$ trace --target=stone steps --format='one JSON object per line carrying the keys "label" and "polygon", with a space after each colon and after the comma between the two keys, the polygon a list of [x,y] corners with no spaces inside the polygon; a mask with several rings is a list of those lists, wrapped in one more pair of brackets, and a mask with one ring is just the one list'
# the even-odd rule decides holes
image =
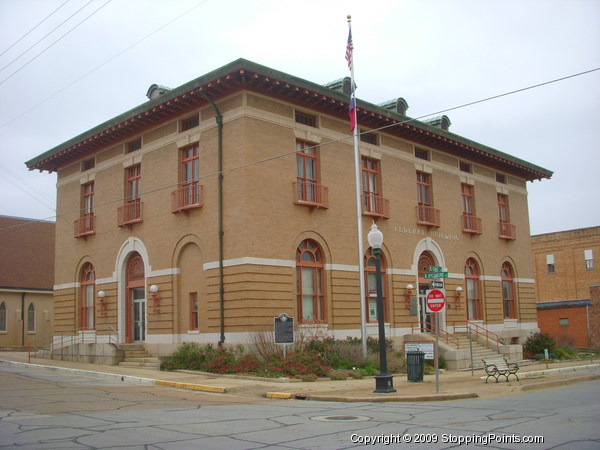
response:
{"label": "stone steps", "polygon": [[156,357],[150,355],[142,344],[121,344],[119,347],[124,351],[125,355],[124,360],[118,363],[119,366],[126,367],[131,367],[160,369],[160,360]]}

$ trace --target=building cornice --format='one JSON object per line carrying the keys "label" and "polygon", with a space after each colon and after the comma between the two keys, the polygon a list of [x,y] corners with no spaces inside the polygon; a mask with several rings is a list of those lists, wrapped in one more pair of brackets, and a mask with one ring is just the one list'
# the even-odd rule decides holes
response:
{"label": "building cornice", "polygon": [[[169,91],[91,129],[69,140],[26,162],[28,169],[53,172],[84,156],[136,136],[146,129],[174,119],[208,104],[201,91],[215,101],[242,90],[257,92],[324,114],[340,118],[347,118],[350,97],[341,92],[243,59],[239,59],[229,64]],[[529,181],[552,177],[552,172],[523,160],[483,145],[419,120],[413,119],[368,102],[357,100],[358,123],[362,126],[433,148],[468,160],[487,165],[517,176]]]}

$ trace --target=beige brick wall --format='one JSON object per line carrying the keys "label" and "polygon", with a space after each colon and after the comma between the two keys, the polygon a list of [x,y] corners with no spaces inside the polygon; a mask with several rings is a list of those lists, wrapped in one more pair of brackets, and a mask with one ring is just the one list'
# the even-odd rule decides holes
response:
{"label": "beige brick wall", "polygon": [[[84,262],[91,261],[101,282],[97,288],[106,291],[107,315],[98,319],[98,325],[119,327],[117,300],[120,295],[118,281],[123,274],[117,258],[122,247],[134,237],[147,254],[148,335],[186,335],[189,327],[189,292],[199,292],[200,333],[219,333],[219,279],[218,275],[217,132],[210,108],[202,108],[200,127],[178,133],[176,119],[142,134],[143,149],[124,155],[125,143],[99,151],[95,169],[82,173],[78,165],[59,171],[56,284],[67,286],[78,282],[78,275]],[[271,326],[273,317],[283,312],[297,317],[294,259],[297,244],[308,237],[321,244],[327,265],[357,266],[353,146],[344,121],[323,116],[317,129],[293,122],[294,107],[259,95],[239,93],[218,103],[224,115],[223,142],[224,192],[224,259],[259,258],[284,262],[264,264],[242,263],[228,264],[224,269],[225,332],[249,332]],[[463,298],[456,304],[454,287],[463,284],[464,263],[468,257],[476,257],[481,264],[486,323],[503,324],[499,277],[501,264],[508,259],[515,267],[520,321],[535,322],[532,267],[526,192],[522,179],[499,185],[491,168],[476,166],[473,175],[458,171],[458,159],[432,149],[432,161],[414,160],[412,143],[384,135],[379,146],[361,143],[361,153],[381,160],[382,193],[390,202],[390,218],[376,221],[385,237],[384,252],[389,270],[387,291],[392,328],[410,328],[417,320],[406,307],[405,294],[407,283],[417,284],[415,247],[426,238],[440,249],[444,265],[452,275],[446,282],[452,307],[446,313],[447,324],[464,321],[467,313]],[[327,322],[331,330],[350,330],[359,328],[360,309],[357,271],[334,269],[326,271]],[[296,179],[295,143],[298,138],[319,145],[321,183],[329,188],[329,209],[314,209],[294,204],[293,183]],[[203,208],[186,213],[171,214],[171,194],[179,180],[179,147],[199,141]],[[142,162],[143,222],[129,227],[117,228],[117,208],[123,203],[125,166]],[[416,224],[416,170],[430,171],[435,207],[441,209],[441,228],[430,230]],[[81,183],[93,179],[95,183],[96,234],[84,239],[73,238],[73,222],[79,215]],[[460,216],[460,185],[467,177],[475,187],[476,214],[483,219],[483,234],[475,237],[462,232]],[[77,327],[77,287],[59,288],[55,296],[57,332]],[[518,228],[516,242],[498,239],[497,191],[508,193],[512,223]],[[155,314],[148,286],[159,286],[160,313]],[[372,218],[362,217],[364,249],[368,248],[366,237]]]}

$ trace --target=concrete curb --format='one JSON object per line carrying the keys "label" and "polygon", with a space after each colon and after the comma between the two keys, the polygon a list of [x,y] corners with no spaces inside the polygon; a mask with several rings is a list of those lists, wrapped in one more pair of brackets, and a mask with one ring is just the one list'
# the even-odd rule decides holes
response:
{"label": "concrete curb", "polygon": [[92,371],[54,366],[43,365],[14,361],[4,360],[0,360],[0,364],[1,364],[19,367],[32,367],[34,368],[52,371],[64,371],[73,374],[91,375],[103,378],[114,379],[118,381],[126,382],[135,384],[150,385],[155,384],[155,380],[150,378],[137,377],[133,376]]}
{"label": "concrete curb", "polygon": [[558,380],[551,380],[530,385],[522,386],[520,390],[524,392],[544,389],[546,388],[559,387],[567,385],[576,384],[582,382],[591,381],[600,379],[600,375],[585,375],[574,378]]}
{"label": "concrete curb", "polygon": [[228,389],[224,387],[212,386],[208,385],[204,385],[192,383],[177,382],[165,380],[154,380],[154,384],[159,386],[163,386],[181,389],[198,391],[216,393],[227,393]]}
{"label": "concrete curb", "polygon": [[[428,394],[413,396],[387,396],[383,397],[375,396],[351,397],[344,396],[322,395],[308,395],[304,396],[299,394],[296,395],[296,398],[303,398],[307,400],[318,401],[343,402],[414,402],[437,401],[457,400],[461,399],[480,398],[476,393],[454,393],[452,394]],[[373,394],[377,396],[382,394]]]}

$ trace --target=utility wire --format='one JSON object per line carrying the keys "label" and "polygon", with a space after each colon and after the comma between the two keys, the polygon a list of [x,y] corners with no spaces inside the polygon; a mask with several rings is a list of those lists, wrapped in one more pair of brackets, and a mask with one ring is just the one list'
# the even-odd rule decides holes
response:
{"label": "utility wire", "polygon": [[67,3],[71,0],[67,0],[57,8],[45,18],[31,29],[27,32],[20,38],[11,45],[1,53],[0,52],[0,56],[2,56],[22,40],[48,19],[55,13],[60,9]]}
{"label": "utility wire", "polygon": [[[500,94],[485,98],[417,117],[418,118],[411,118],[375,129],[360,133],[360,135],[367,134],[432,116],[500,98],[569,79],[591,73],[600,70],[600,67],[551,80]],[[294,155],[298,151],[294,150],[258,160],[238,166],[223,170],[222,174],[229,173],[278,159],[287,156]],[[182,184],[178,182],[166,185],[140,193],[140,197],[176,187]],[[318,148],[322,148],[332,144],[354,139],[351,135],[320,144],[308,147],[305,149]],[[94,209],[117,203],[121,203],[130,196],[125,196],[94,205]],[[79,208],[40,220],[47,220],[58,219],[68,215],[81,212],[83,208]],[[218,171],[198,177],[198,182],[205,179],[219,176]],[[26,225],[30,222],[25,223],[3,228],[0,228],[0,231]],[[31,220],[32,223],[39,220]]]}
{"label": "utility wire", "polygon": [[4,84],[8,80],[23,69],[52,47],[77,28],[84,22],[94,15],[113,0],[109,0],[86,17],[76,25],[47,47],[10,75],[1,81],[0,80],[0,85]]}
{"label": "utility wire", "polygon": [[4,71],[8,67],[21,57],[51,34],[83,9],[94,0],[89,0],[88,2],[76,11],[70,16],[54,28],[40,39],[28,48],[7,64],[1,68],[0,67],[0,72]]}
{"label": "utility wire", "polygon": [[43,104],[57,95],[61,93],[89,75],[112,61],[141,43],[174,22],[178,20],[200,6],[208,2],[208,0],[203,0],[165,24],[145,36],[128,47],[92,69],[62,88],[31,107],[19,115],[0,126],[1,129],[7,126]]}

